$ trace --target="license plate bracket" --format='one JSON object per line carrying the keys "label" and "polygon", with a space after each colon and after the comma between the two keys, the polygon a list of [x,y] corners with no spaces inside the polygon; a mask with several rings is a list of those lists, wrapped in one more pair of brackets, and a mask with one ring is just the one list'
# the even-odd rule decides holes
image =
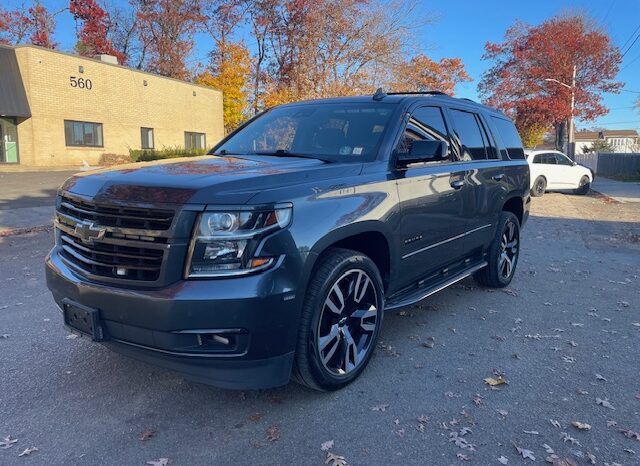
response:
{"label": "license plate bracket", "polygon": [[82,335],[90,338],[94,341],[100,341],[104,340],[104,331],[100,321],[99,313],[98,309],[91,308],[67,299],[63,300],[63,312],[65,325],[78,332]]}

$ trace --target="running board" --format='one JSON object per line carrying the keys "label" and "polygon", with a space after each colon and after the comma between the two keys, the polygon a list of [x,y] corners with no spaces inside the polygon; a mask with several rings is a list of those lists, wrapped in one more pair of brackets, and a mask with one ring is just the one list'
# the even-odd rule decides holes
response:
{"label": "running board", "polygon": [[489,264],[485,260],[479,263],[454,275],[443,282],[441,282],[430,287],[422,287],[404,296],[399,297],[398,301],[395,300],[385,303],[385,310],[394,310],[415,304],[428,297],[466,278]]}

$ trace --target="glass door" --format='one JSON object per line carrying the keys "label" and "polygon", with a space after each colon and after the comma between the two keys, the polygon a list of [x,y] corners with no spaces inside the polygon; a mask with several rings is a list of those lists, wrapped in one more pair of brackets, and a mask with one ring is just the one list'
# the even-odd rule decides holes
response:
{"label": "glass door", "polygon": [[0,117],[0,163],[18,163],[18,153],[17,130],[15,118],[5,117]]}

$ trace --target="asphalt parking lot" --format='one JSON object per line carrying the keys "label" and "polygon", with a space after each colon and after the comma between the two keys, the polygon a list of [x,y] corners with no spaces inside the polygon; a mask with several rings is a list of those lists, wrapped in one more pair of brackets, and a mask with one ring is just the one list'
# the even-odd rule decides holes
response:
{"label": "asphalt parking lot", "polygon": [[[523,250],[516,277],[510,287],[501,291],[480,289],[469,279],[424,301],[421,305],[385,317],[381,343],[369,367],[357,382],[336,393],[316,393],[293,384],[277,389],[252,392],[224,391],[184,380],[175,374],[115,354],[80,338],[69,338],[44,283],[43,259],[52,242],[50,231],[0,238],[0,465],[141,465],[167,457],[169,465],[322,465],[328,453],[344,457],[349,465],[394,464],[402,465],[515,464],[544,463],[551,450],[567,464],[592,464],[640,465],[640,211],[636,204],[622,204],[600,195],[580,196],[549,194],[534,200],[532,216],[523,233]],[[483,379],[503,377],[508,383],[491,387]],[[19,458],[25,448],[39,449]],[[8,437],[18,441],[3,449]]]}

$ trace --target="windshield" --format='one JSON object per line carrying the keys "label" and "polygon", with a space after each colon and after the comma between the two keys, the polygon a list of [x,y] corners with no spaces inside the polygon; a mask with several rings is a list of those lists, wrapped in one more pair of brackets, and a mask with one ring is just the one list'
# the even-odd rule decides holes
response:
{"label": "windshield", "polygon": [[395,106],[377,103],[313,103],[275,108],[267,112],[236,133],[228,140],[212,152],[216,154],[247,154],[310,157],[330,161],[359,161],[370,160],[376,152]]}

